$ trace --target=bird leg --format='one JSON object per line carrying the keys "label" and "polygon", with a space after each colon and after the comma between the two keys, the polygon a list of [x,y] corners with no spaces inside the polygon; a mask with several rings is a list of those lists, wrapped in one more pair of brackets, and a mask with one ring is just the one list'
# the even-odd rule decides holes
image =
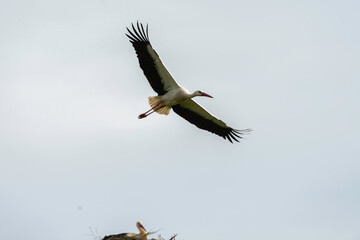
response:
{"label": "bird leg", "polygon": [[141,119],[146,117],[155,111],[152,109],[148,110],[147,112],[143,113],[138,116],[138,119]]}
{"label": "bird leg", "polygon": [[[150,111],[154,109],[151,109],[145,112],[145,113],[143,113],[138,116],[139,119],[141,119],[152,113],[149,113]],[[149,114],[148,114],[149,113]]]}
{"label": "bird leg", "polygon": [[138,119],[141,119],[146,117],[156,111],[163,107],[161,103],[159,103],[153,108],[152,108],[144,113],[140,114],[138,117]]}

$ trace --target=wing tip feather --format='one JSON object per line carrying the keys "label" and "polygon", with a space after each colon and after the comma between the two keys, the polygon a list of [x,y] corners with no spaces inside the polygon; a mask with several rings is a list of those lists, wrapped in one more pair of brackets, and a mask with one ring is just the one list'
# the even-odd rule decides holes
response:
{"label": "wing tip feather", "polygon": [[223,138],[229,140],[232,144],[233,142],[233,140],[237,142],[240,142],[239,139],[243,139],[244,137],[240,135],[250,134],[249,133],[253,130],[249,128],[241,130],[235,129],[229,127],[228,130],[228,131],[223,137]]}
{"label": "wing tip feather", "polygon": [[125,35],[131,39],[130,42],[134,43],[137,42],[142,42],[149,43],[148,28],[148,24],[146,24],[146,32],[142,23],[138,23],[140,22],[137,20],[136,24],[136,28],[134,24],[135,23],[131,23],[132,32],[130,29],[126,27],[127,30],[131,36],[131,37],[127,34]]}

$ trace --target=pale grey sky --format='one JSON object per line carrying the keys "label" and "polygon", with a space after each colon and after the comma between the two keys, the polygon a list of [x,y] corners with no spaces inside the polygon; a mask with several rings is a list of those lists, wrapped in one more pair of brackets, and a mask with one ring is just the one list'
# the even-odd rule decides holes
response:
{"label": "pale grey sky", "polygon": [[[45,239],[58,240],[71,239],[84,240],[91,239],[89,227],[97,229],[100,235],[136,231],[135,223],[140,219],[148,230],[159,230],[166,238],[178,232],[178,239],[191,240],[245,239],[316,240],[360,239],[360,110],[360,46],[359,15],[360,5],[359,1],[177,1],[123,1],[119,0],[49,1],[2,1],[0,11],[0,234],[3,239]],[[126,27],[137,20],[149,24],[149,33],[152,44],[176,80],[190,91],[201,89],[215,98],[196,100],[235,129],[251,128],[255,131],[239,144],[232,144],[212,134],[198,129],[173,113],[168,116],[155,115],[139,121],[137,115],[148,109],[147,97],[155,95],[140,70],[134,50],[125,35]]]}

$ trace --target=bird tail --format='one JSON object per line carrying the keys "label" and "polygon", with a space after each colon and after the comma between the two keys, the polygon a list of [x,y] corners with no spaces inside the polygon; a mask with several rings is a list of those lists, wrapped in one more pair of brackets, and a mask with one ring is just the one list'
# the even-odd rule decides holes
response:
{"label": "bird tail", "polygon": [[149,99],[149,104],[154,111],[160,114],[167,115],[170,113],[171,107],[165,106],[162,103],[160,96],[151,96],[147,99]]}

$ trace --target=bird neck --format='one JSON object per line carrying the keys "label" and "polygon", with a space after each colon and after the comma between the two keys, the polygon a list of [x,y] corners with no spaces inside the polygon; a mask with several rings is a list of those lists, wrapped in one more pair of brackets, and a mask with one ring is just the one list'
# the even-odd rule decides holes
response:
{"label": "bird neck", "polygon": [[197,92],[196,91],[194,92],[190,94],[189,93],[189,98],[192,98],[198,96]]}
{"label": "bird neck", "polygon": [[140,237],[140,239],[143,240],[148,240],[148,233],[145,231],[140,231],[140,235],[139,233]]}
{"label": "bird neck", "polygon": [[140,233],[140,236],[146,236],[146,240],[147,238],[147,231],[145,229],[141,228],[139,229]]}

